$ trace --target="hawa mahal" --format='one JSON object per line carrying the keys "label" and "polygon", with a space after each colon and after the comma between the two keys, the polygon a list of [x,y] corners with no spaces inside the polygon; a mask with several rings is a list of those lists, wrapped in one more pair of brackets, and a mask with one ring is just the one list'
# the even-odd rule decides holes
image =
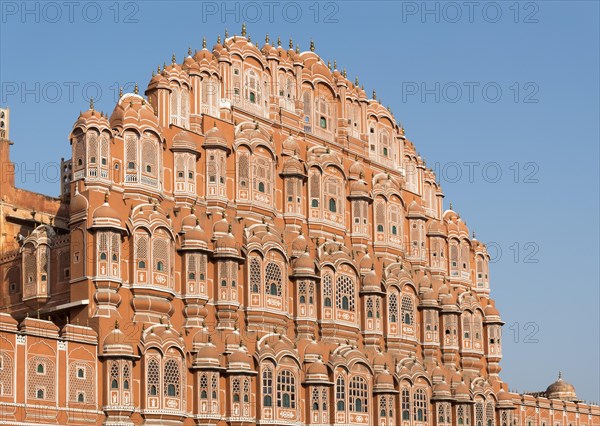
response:
{"label": "hawa mahal", "polygon": [[489,254],[453,207],[444,208],[442,188],[390,110],[334,64],[326,63],[311,48],[305,52],[277,41],[253,42],[243,27],[241,35],[221,37],[210,51],[206,46],[157,69],[144,92],[122,93],[110,116],[91,107],[77,117],[69,137],[73,158],[62,161],[61,197],[51,197],[16,188],[9,156],[9,109],[0,110],[0,158],[3,166],[0,201],[0,423],[10,425],[185,425],[572,426],[600,426],[600,407],[579,402],[574,387],[560,377],[543,392],[514,394],[500,376],[503,322],[490,296]]}

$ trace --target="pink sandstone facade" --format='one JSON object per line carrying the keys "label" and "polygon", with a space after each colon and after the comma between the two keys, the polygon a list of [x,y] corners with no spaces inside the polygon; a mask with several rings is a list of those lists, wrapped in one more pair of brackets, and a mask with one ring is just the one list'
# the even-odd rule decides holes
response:
{"label": "pink sandstone facade", "polygon": [[[345,425],[600,426],[600,408],[579,402],[573,387],[560,378],[542,393],[521,395],[510,392],[500,377],[503,323],[490,295],[488,253],[452,207],[444,209],[442,189],[392,114],[335,66],[325,64],[312,48],[304,52],[275,43],[253,44],[243,28],[242,36],[224,37],[209,51],[206,47],[157,71],[144,93],[122,94],[110,117],[92,107],[78,116],[70,136],[72,158],[64,162],[60,199],[16,189],[10,167],[4,167],[0,189],[2,253],[0,260],[0,424],[205,425]],[[10,164],[8,131],[0,139],[1,164]]]}

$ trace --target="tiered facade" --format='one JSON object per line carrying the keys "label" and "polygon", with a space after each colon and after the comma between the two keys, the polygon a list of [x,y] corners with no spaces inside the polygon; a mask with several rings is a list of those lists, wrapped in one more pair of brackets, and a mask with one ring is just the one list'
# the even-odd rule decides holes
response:
{"label": "tiered facade", "polygon": [[[131,424],[428,425],[574,425],[600,425],[599,407],[578,403],[573,388],[561,380],[541,396],[511,394],[499,375],[502,350],[501,319],[489,295],[488,253],[455,211],[443,208],[443,190],[392,114],[335,66],[328,66],[313,52],[282,48],[281,43],[254,45],[244,32],[227,38],[158,70],[143,96],[138,93],[122,94],[110,118],[92,107],[78,116],[71,134],[72,158],[63,162],[62,198],[45,200],[45,210],[29,205],[34,198],[18,196],[10,179],[3,182],[2,234],[15,236],[0,260],[2,283],[0,301],[6,314],[0,315],[0,422],[18,423],[127,425]],[[8,161],[8,139],[1,142],[3,160]]]}

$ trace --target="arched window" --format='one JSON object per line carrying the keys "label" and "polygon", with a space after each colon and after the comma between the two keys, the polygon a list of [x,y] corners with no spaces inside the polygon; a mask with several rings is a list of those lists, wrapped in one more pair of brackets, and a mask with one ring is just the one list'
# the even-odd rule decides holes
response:
{"label": "arched window", "polygon": [[159,392],[160,380],[160,367],[158,358],[152,357],[148,362],[147,370],[146,374],[147,380],[147,391],[148,395],[153,396],[157,396]]}
{"label": "arched window", "polygon": [[273,372],[271,367],[269,365],[263,369],[262,378],[263,406],[268,407],[272,407],[273,391]]}
{"label": "arched window", "polygon": [[45,369],[44,364],[39,363],[37,366],[36,372],[39,374],[43,374],[45,373]]}
{"label": "arched window", "polygon": [[333,213],[337,212],[336,204],[336,200],[334,198],[330,198],[329,201],[329,208],[330,212],[334,212]]}
{"label": "arched window", "polygon": [[391,323],[397,323],[398,307],[398,295],[395,293],[390,293],[389,298],[388,306],[389,314],[389,319]]}
{"label": "arched window", "polygon": [[478,426],[483,426],[484,424],[484,406],[483,402],[479,401],[475,403],[475,425]]}
{"label": "arched window", "polygon": [[273,262],[269,262],[265,269],[265,276],[266,290],[270,295],[282,297],[282,276],[281,267],[277,264]]}
{"label": "arched window", "polygon": [[402,297],[402,320],[404,324],[408,325],[412,325],[414,321],[414,307],[412,299],[406,295]]}
{"label": "arched window", "polygon": [[240,379],[236,377],[232,381],[232,399],[234,403],[239,403],[240,401],[240,395],[241,391],[240,384]]}
{"label": "arched window", "polygon": [[206,373],[203,373],[200,377],[200,398],[203,399],[208,399],[208,377]]}
{"label": "arched window", "polygon": [[341,274],[336,277],[336,307],[339,309],[354,311],[355,309],[355,285],[354,281],[350,276]]}
{"label": "arched window", "polygon": [[289,408],[295,408],[296,400],[295,391],[296,393],[295,384],[295,378],[293,374],[290,370],[283,370],[278,373],[277,378],[277,403],[278,407]]}
{"label": "arched window", "polygon": [[350,410],[358,413],[367,412],[368,394],[368,388],[367,381],[363,377],[355,376],[350,380],[349,392],[350,402]]}
{"label": "arched window", "polygon": [[323,298],[324,302],[323,303],[325,307],[331,307],[332,305],[332,279],[331,275],[327,274],[323,276]]}
{"label": "arched window", "polygon": [[414,421],[427,422],[427,398],[425,390],[420,388],[415,390],[413,397],[414,403],[413,401],[414,409]]}
{"label": "arched window", "polygon": [[250,288],[252,293],[259,293],[260,289],[261,281],[261,268],[260,261],[258,257],[251,257],[249,264],[249,276]]}
{"label": "arched window", "polygon": [[403,388],[401,392],[401,404],[402,416],[402,420],[406,420],[409,421],[410,419],[410,393],[408,388]]}
{"label": "arched window", "polygon": [[340,374],[336,381],[336,410],[341,412],[345,411],[346,390],[345,379]]}

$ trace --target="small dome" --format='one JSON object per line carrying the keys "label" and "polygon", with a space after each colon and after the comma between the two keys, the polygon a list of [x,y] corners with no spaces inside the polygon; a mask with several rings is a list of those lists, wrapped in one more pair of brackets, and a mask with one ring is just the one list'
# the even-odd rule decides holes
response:
{"label": "small dome", "polygon": [[356,161],[350,166],[349,173],[350,177],[360,178],[365,175],[364,174],[364,169],[362,163],[358,161]]}
{"label": "small dome", "polygon": [[425,211],[423,207],[415,202],[416,201],[412,201],[408,207],[408,217],[413,218],[426,218],[425,213]]}
{"label": "small dome", "polygon": [[103,204],[94,211],[93,216],[94,219],[100,218],[104,218],[115,219],[120,220],[120,218],[116,211],[107,203],[109,202],[106,202]]}
{"label": "small dome", "polygon": [[505,390],[500,390],[500,391],[497,395],[498,401],[512,401],[512,397],[509,392],[503,391]]}
{"label": "small dome", "polygon": [[182,219],[182,229],[185,230],[195,227],[198,223],[198,219],[196,215],[193,213],[191,213]]}
{"label": "small dome", "polygon": [[285,175],[289,175],[304,176],[304,169],[300,161],[294,158],[289,158],[284,162],[283,173]]}
{"label": "small dome", "polygon": [[298,144],[294,137],[290,135],[283,143],[283,150],[289,151],[291,153],[300,153],[300,149]]}
{"label": "small dome", "polygon": [[464,399],[462,400],[469,399],[470,401],[470,392],[468,386],[463,382],[462,382],[455,388],[454,392],[454,396],[458,399]]}
{"label": "small dome", "polygon": [[213,227],[213,233],[216,234],[225,234],[229,233],[230,224],[226,219],[224,216],[222,219],[216,222],[215,223]]}
{"label": "small dome", "polygon": [[373,269],[370,271],[364,276],[363,281],[363,289],[375,289],[379,290],[381,289],[380,285],[380,281],[377,275]]}
{"label": "small dome", "polygon": [[562,379],[562,373],[559,373],[558,379],[546,389],[546,397],[552,399],[558,399],[568,401],[576,401],[577,398],[574,386],[568,383]]}
{"label": "small dome", "polygon": [[173,141],[173,148],[175,149],[191,151],[197,154],[196,142],[192,133],[187,131],[181,131],[174,136]]}
{"label": "small dome", "polygon": [[314,274],[314,261],[308,252],[304,252],[303,254],[294,261],[294,274]]}
{"label": "small dome", "polygon": [[394,379],[392,375],[387,371],[383,371],[377,374],[376,378],[375,383],[377,387],[389,387],[393,388],[394,386]]}
{"label": "small dome", "polygon": [[70,213],[73,214],[81,212],[87,210],[88,204],[86,197],[84,196],[76,190],[76,191],[73,197],[71,198],[70,203]]}
{"label": "small dome", "polygon": [[215,123],[212,129],[206,132],[204,145],[216,145],[224,147],[227,147],[227,142],[224,133],[217,127]]}
{"label": "small dome", "polygon": [[486,317],[491,316],[499,316],[499,313],[497,309],[490,303],[484,310],[485,315]]}
{"label": "small dome", "polygon": [[216,346],[210,343],[201,348],[198,352],[197,357],[203,360],[204,361],[213,360],[217,360],[218,363],[221,356]]}
{"label": "small dome", "polygon": [[366,253],[362,258],[360,262],[360,268],[361,270],[366,269],[371,269],[373,265],[373,262],[368,253]]}
{"label": "small dome", "polygon": [[446,228],[442,222],[436,220],[432,220],[428,226],[427,235],[440,236],[446,236],[447,234]]}
{"label": "small dome", "polygon": [[323,363],[319,361],[311,363],[311,364],[306,373],[310,376],[328,376],[328,372],[327,368],[324,363]]}
{"label": "small dome", "polygon": [[317,359],[321,356],[322,350],[321,346],[315,341],[313,341],[307,345],[304,350],[304,358],[306,359],[310,359],[312,358]]}
{"label": "small dome", "polygon": [[103,355],[117,355],[126,356],[133,355],[133,349],[131,345],[127,342],[130,339],[116,326],[107,336],[104,340],[103,345]]}
{"label": "small dome", "polygon": [[95,210],[93,214],[92,227],[95,228],[114,228],[124,230],[123,224],[119,216],[115,210],[108,204],[108,196],[106,196],[104,204],[103,204]]}
{"label": "small dome", "polygon": [[251,367],[251,359],[248,353],[243,350],[241,348],[229,355],[228,361],[228,365],[229,369],[238,369],[249,370]]}
{"label": "small dome", "polygon": [[350,187],[350,191],[352,195],[357,194],[368,194],[369,192],[369,186],[364,180],[360,179],[351,183]]}
{"label": "small dome", "polygon": [[442,381],[442,382],[436,384],[433,388],[433,396],[436,397],[446,397],[451,395],[451,392],[450,387],[447,383]]}
{"label": "small dome", "polygon": [[307,247],[307,243],[306,239],[302,233],[295,238],[294,239],[292,243],[292,251],[295,252],[300,252],[304,253],[306,251]]}

